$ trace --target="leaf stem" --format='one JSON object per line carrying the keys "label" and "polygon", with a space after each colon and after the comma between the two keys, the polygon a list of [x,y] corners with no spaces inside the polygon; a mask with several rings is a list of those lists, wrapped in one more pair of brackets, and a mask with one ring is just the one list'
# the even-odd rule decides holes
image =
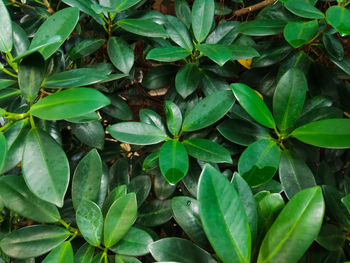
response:
{"label": "leaf stem", "polygon": [[12,73],[6,69],[4,68],[0,69],[5,73],[15,78],[18,78],[18,75],[17,75],[13,73]]}
{"label": "leaf stem", "polygon": [[10,121],[6,124],[4,126],[0,127],[0,132],[4,131],[5,130],[11,126],[14,122],[15,121],[10,120],[12,121]]}

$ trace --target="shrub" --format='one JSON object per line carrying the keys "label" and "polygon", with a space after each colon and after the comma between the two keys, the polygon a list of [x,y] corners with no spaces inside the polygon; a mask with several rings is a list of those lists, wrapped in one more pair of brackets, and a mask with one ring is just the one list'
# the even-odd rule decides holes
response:
{"label": "shrub", "polygon": [[222,263],[249,262],[342,262],[349,259],[350,203],[350,167],[349,163],[350,131],[350,59],[349,55],[350,11],[346,8],[350,1],[265,0],[261,2],[198,0],[193,1],[99,0],[0,0],[0,238],[0,262],[151,262]]}

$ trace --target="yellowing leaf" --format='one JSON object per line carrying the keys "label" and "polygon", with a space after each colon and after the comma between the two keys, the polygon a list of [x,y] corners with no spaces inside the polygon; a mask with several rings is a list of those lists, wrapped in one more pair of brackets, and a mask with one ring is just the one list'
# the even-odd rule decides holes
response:
{"label": "yellowing leaf", "polygon": [[241,64],[243,66],[248,69],[251,69],[252,58],[247,58],[249,59],[241,59],[236,61]]}

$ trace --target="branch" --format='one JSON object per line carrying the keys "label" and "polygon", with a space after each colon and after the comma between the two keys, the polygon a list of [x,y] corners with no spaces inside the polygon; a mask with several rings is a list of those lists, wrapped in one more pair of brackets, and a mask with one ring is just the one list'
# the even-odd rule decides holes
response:
{"label": "branch", "polygon": [[47,8],[49,13],[52,14],[54,13],[54,11],[51,7],[49,2],[47,1],[49,0],[43,0],[44,3]]}
{"label": "branch", "polygon": [[233,16],[241,16],[247,14],[251,12],[256,11],[265,7],[272,3],[273,3],[277,0],[265,0],[257,4],[244,8],[237,10],[233,12]]}
{"label": "branch", "polygon": [[32,6],[27,5],[20,2],[18,2],[15,0],[10,0],[12,3],[17,5],[23,7],[34,10],[36,9]]}

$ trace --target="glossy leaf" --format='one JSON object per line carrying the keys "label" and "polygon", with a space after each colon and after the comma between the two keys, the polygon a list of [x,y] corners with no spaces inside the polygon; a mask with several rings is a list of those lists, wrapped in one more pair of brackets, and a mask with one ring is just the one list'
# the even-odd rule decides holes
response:
{"label": "glossy leaf", "polygon": [[41,84],[44,78],[45,70],[45,62],[43,58],[40,53],[35,53],[23,59],[19,65],[18,70],[18,82],[23,96],[31,103],[37,96],[41,86]]}
{"label": "glossy leaf", "polygon": [[279,174],[281,183],[283,187],[285,193],[289,199],[293,197],[296,193],[302,190],[316,185],[314,177],[310,169],[303,160],[294,153],[287,150],[282,152],[281,159],[279,169]]}
{"label": "glossy leaf", "polygon": [[261,245],[258,260],[259,263],[266,262],[279,262],[284,261],[291,262],[297,262],[309,247],[317,236],[321,227],[323,219],[325,207],[321,189],[319,186],[306,189],[298,193],[289,201],[267,233]]}
{"label": "glossy leaf", "polygon": [[235,60],[239,60],[248,59],[260,56],[260,54],[253,48],[249,46],[245,46],[237,45],[233,44],[235,45],[230,45],[229,47],[232,53],[232,55],[231,59]]}
{"label": "glossy leaf", "polygon": [[69,231],[61,227],[48,225],[35,225],[21,228],[11,233],[2,239],[0,243],[0,247],[7,255],[11,257],[23,259],[40,256],[48,252],[56,247],[69,237],[70,234]]}
{"label": "glossy leaf", "polygon": [[176,17],[168,15],[165,17],[167,18],[167,22],[165,24],[166,30],[171,40],[173,40],[176,44],[185,49],[189,52],[192,52],[193,47],[192,40],[186,27],[182,21]]}
{"label": "glossy leaf", "polygon": [[247,22],[241,23],[239,27],[238,28],[238,32],[239,32],[246,35],[255,36],[262,36],[275,35],[281,33],[285,24],[285,23],[281,21],[269,20],[253,20]]}
{"label": "glossy leaf", "polygon": [[110,248],[110,250],[118,254],[130,256],[142,256],[148,254],[149,252],[148,246],[153,242],[152,238],[147,232],[135,227],[131,227],[130,229],[123,238],[123,239],[119,241],[116,245]]}
{"label": "glossy leaf", "polygon": [[169,183],[161,173],[157,172],[156,173],[153,183],[153,189],[157,199],[161,200],[165,200],[172,196],[176,189],[177,186],[178,185]]}
{"label": "glossy leaf", "polygon": [[123,122],[108,126],[107,130],[114,138],[123,142],[132,144],[145,145],[156,144],[165,140],[167,136],[165,132],[154,126],[149,124],[134,122]]}
{"label": "glossy leaf", "polygon": [[116,255],[115,258],[115,263],[143,263],[136,258],[134,257],[120,255]]}
{"label": "glossy leaf", "polygon": [[140,208],[138,216],[138,221],[136,222],[142,225],[152,227],[161,225],[169,221],[172,217],[171,205],[171,201],[169,200],[159,200],[155,199],[150,202],[145,204]]}
{"label": "glossy leaf", "polygon": [[133,193],[131,193],[121,197],[114,202],[110,208],[106,216],[104,223],[104,245],[108,248],[114,245],[123,238],[123,237],[129,230],[134,223],[136,219],[137,215],[137,206],[136,195]]}
{"label": "glossy leaf", "polygon": [[89,68],[79,68],[54,74],[44,80],[43,86],[50,88],[69,88],[86,86],[98,83],[106,79],[106,75],[101,72],[95,70],[97,69]]}
{"label": "glossy leaf", "polygon": [[103,25],[105,23],[101,16],[98,15],[92,8],[91,3],[90,1],[80,0],[63,0],[61,1],[70,6],[79,8],[81,11],[89,15],[95,19],[100,25]]}
{"label": "glossy leaf", "polygon": [[183,143],[185,147],[188,154],[197,159],[200,160],[208,162],[221,163],[232,163],[232,159],[229,151],[221,145],[209,140],[203,139],[187,139],[189,140],[184,140]]}
{"label": "glossy leaf", "polygon": [[212,263],[216,262],[209,253],[195,245],[191,242],[185,239],[176,238],[175,236],[171,238],[164,238],[152,243],[149,247],[152,255],[158,262],[162,261],[166,261],[190,263],[195,263],[199,262],[204,263]]}
{"label": "glossy leaf", "polygon": [[95,248],[87,243],[84,244],[84,245],[79,248],[76,252],[74,256],[74,262],[77,263],[91,263],[94,253]]}
{"label": "glossy leaf", "polygon": [[226,22],[221,24],[212,31],[209,35],[206,40],[206,43],[210,44],[214,44],[229,45],[237,38],[238,34],[239,34],[237,30],[240,23],[237,21],[228,21]]}
{"label": "glossy leaf", "polygon": [[164,62],[171,62],[180,60],[184,59],[191,54],[189,51],[181,47],[174,46],[171,46],[167,47],[155,48],[151,50],[150,50],[146,57],[146,59]]}
{"label": "glossy leaf", "polygon": [[141,122],[155,126],[166,133],[166,128],[164,123],[163,122],[162,118],[159,114],[152,110],[148,109],[141,109],[139,112],[139,117]]}
{"label": "glossy leaf", "polygon": [[273,117],[270,111],[266,105],[257,93],[251,88],[244,84],[239,83],[235,83],[230,85],[236,98],[242,107],[246,110],[248,114],[258,122],[263,125],[269,128],[274,128],[276,125]]}
{"label": "glossy leaf", "polygon": [[305,76],[303,72],[296,68],[291,68],[281,77],[278,83],[274,93],[273,102],[273,111],[276,123],[279,129],[283,131],[291,127],[297,119],[302,111],[307,90],[307,81]]}
{"label": "glossy leaf", "polygon": [[103,218],[102,213],[99,207],[93,202],[84,198],[80,203],[76,213],[76,221],[79,229],[83,236],[85,240],[93,246],[99,246],[102,238],[103,224]]}
{"label": "glossy leaf", "polygon": [[208,96],[203,99],[196,105],[192,109],[185,117],[184,120],[182,130],[187,132],[199,130],[209,126],[213,124],[217,121],[221,119],[231,108],[234,103],[234,99],[230,91],[218,91]]}
{"label": "glossy leaf", "polygon": [[179,132],[181,128],[182,124],[182,114],[179,107],[173,102],[172,101],[166,100],[164,105],[165,107],[166,118],[168,130],[170,131],[172,135],[176,136]]}
{"label": "glossy leaf", "polygon": [[1,131],[0,134],[0,174],[5,164],[7,157],[8,148],[8,144],[7,140],[5,136]]}
{"label": "glossy leaf", "polygon": [[350,11],[344,7],[340,6],[332,6],[326,10],[326,18],[328,23],[338,31],[342,36],[349,35],[350,33]]}
{"label": "glossy leaf", "polygon": [[72,129],[72,133],[83,143],[89,146],[98,148],[99,149],[103,149],[105,138],[105,133],[104,129],[102,125],[99,121],[89,121],[91,122],[81,123],[73,123],[71,126]]}
{"label": "glossy leaf", "polygon": [[102,164],[101,159],[96,149],[93,149],[79,162],[76,168],[73,176],[72,187],[72,199],[74,208],[77,210],[82,200],[89,200],[95,202],[97,201],[101,181],[102,173]]}
{"label": "glossy leaf", "polygon": [[60,218],[60,215],[57,209],[54,205],[44,201],[35,196],[28,188],[25,183],[23,178],[19,176],[10,175],[12,176],[6,176],[0,177],[0,198],[6,207],[12,211],[22,216],[33,220],[38,222],[49,223],[57,222]]}
{"label": "glossy leaf", "polygon": [[176,140],[170,140],[165,142],[161,148],[159,155],[159,166],[161,171],[163,175],[170,184],[175,184],[181,180],[187,173],[189,166],[189,161],[187,153],[185,148],[182,143]]}
{"label": "glossy leaf", "polygon": [[62,44],[68,37],[71,33],[75,27],[78,21],[79,17],[79,9],[74,7],[69,8],[65,8],[57,12],[48,18],[40,27],[36,33],[33,39],[29,48],[31,49],[43,44],[52,37],[57,36],[61,37],[61,41],[54,44],[41,49],[39,52],[43,55],[44,59],[49,58]]}
{"label": "glossy leaf", "polygon": [[250,262],[251,237],[248,220],[241,200],[234,187],[226,178],[210,165],[206,165],[203,170],[200,178],[198,191],[199,211],[204,230],[213,248],[218,256],[224,263],[235,262]]}
{"label": "glossy leaf", "polygon": [[55,93],[44,98],[32,106],[30,111],[33,115],[42,119],[51,120],[57,120],[71,118],[80,116],[84,114],[90,113],[103,107],[110,104],[110,100],[101,93],[95,89],[83,88],[75,88],[66,90]]}
{"label": "glossy leaf", "polygon": [[142,204],[147,198],[149,194],[151,189],[152,183],[150,176],[145,175],[141,175],[133,178],[128,185],[128,191],[129,193],[134,192],[136,195],[138,207],[140,207]]}
{"label": "glossy leaf", "polygon": [[121,38],[113,37],[108,40],[107,48],[108,54],[108,55],[112,62],[114,66],[122,72],[128,75],[134,63],[134,54],[133,50],[129,44],[124,40]]}
{"label": "glossy leaf", "polygon": [[6,53],[11,51],[13,46],[13,35],[11,18],[4,2],[0,0],[0,24],[2,25],[0,31],[0,51]]}
{"label": "glossy leaf", "polygon": [[324,18],[324,14],[318,9],[311,4],[306,2],[305,0],[289,0],[283,4],[290,11],[296,15],[300,17],[312,19],[322,19]]}
{"label": "glossy leaf", "polygon": [[52,137],[45,132],[37,128],[32,128],[26,137],[25,147],[24,147],[22,163],[22,172],[27,185],[32,192],[41,199],[54,204],[62,208],[65,194],[67,190],[69,182],[69,164],[65,153]]}
{"label": "glossy leaf", "polygon": [[147,73],[144,77],[142,82],[142,86],[150,90],[153,90],[163,88],[169,85],[169,80],[173,79],[178,69],[179,68],[173,65],[164,65],[162,66],[154,67],[149,71]]}
{"label": "glossy leaf", "polygon": [[301,47],[301,46],[305,44],[316,36],[318,32],[318,21],[316,20],[311,20],[313,21],[305,22],[289,22],[285,27],[283,32],[285,38],[289,44],[295,48]]}
{"label": "glossy leaf", "polygon": [[346,119],[330,119],[328,120],[323,120],[310,123],[300,127],[294,130],[291,135],[301,141],[305,143],[320,147],[341,149],[350,147],[350,120]]}
{"label": "glossy leaf", "polygon": [[115,94],[110,94],[106,96],[110,99],[111,103],[109,106],[103,108],[102,111],[114,118],[121,120],[132,120],[133,118],[133,113],[127,102],[117,95]]}
{"label": "glossy leaf", "polygon": [[235,119],[229,119],[222,122],[217,128],[220,133],[227,139],[231,141],[240,145],[247,146],[256,141],[262,139],[270,139],[269,131],[265,128],[257,124],[243,120]]}
{"label": "glossy leaf", "polygon": [[105,40],[103,39],[86,39],[79,43],[74,46],[69,52],[69,56],[74,60],[74,59],[78,59],[89,55],[97,51],[105,42]]}
{"label": "glossy leaf", "polygon": [[126,185],[120,185],[112,190],[107,197],[103,205],[102,210],[103,216],[105,217],[109,209],[114,202],[121,197],[127,194],[127,189]]}
{"label": "glossy leaf", "polygon": [[199,43],[203,42],[209,33],[214,19],[214,12],[215,8],[214,1],[212,0],[196,0],[193,5],[192,8],[192,27],[194,35],[196,39]]}
{"label": "glossy leaf", "polygon": [[199,84],[200,80],[200,72],[196,64],[193,63],[189,63],[180,69],[176,75],[175,82],[175,86],[177,91],[184,99],[186,98],[194,92],[197,88]]}
{"label": "glossy leaf", "polygon": [[43,263],[73,263],[74,261],[73,249],[71,243],[67,241],[65,242],[64,242],[60,245],[51,251],[45,258],[42,262]]}
{"label": "glossy leaf", "polygon": [[281,152],[278,146],[274,141],[262,139],[250,145],[242,154],[239,159],[238,165],[238,169],[239,173],[247,182],[251,186],[260,186],[268,182],[275,174],[279,166]]}
{"label": "glossy leaf", "polygon": [[330,224],[326,224],[324,225],[323,225],[319,234],[316,240],[318,244],[327,249],[328,250],[335,251],[341,249],[343,246],[346,238],[343,231],[338,227],[335,225]]}
{"label": "glossy leaf", "polygon": [[118,12],[120,12],[130,8],[131,7],[135,5],[141,1],[142,0],[116,0],[115,3],[116,4],[115,9]]}
{"label": "glossy leaf", "polygon": [[231,48],[228,47],[228,46],[216,44],[201,44],[196,46],[197,49],[206,56],[208,57],[220,66],[222,66],[228,61],[232,58],[233,54]]}
{"label": "glossy leaf", "polygon": [[185,24],[187,28],[189,28],[191,24],[191,11],[189,5],[186,0],[175,0],[175,8],[176,16]]}
{"label": "glossy leaf", "polygon": [[174,217],[176,221],[184,231],[190,238],[192,241],[204,248],[210,247],[209,243],[204,232],[199,215],[199,211],[198,204],[197,200],[186,196],[177,196],[172,199],[172,209]]}
{"label": "glossy leaf", "polygon": [[118,25],[125,30],[134,34],[143,36],[148,37],[160,38],[167,37],[167,34],[165,30],[162,25],[160,25],[154,22],[150,19],[124,19],[118,21]]}
{"label": "glossy leaf", "polygon": [[344,49],[341,42],[336,38],[334,36],[327,33],[323,33],[322,38],[325,49],[327,54],[335,58],[336,60],[341,61],[344,57]]}

